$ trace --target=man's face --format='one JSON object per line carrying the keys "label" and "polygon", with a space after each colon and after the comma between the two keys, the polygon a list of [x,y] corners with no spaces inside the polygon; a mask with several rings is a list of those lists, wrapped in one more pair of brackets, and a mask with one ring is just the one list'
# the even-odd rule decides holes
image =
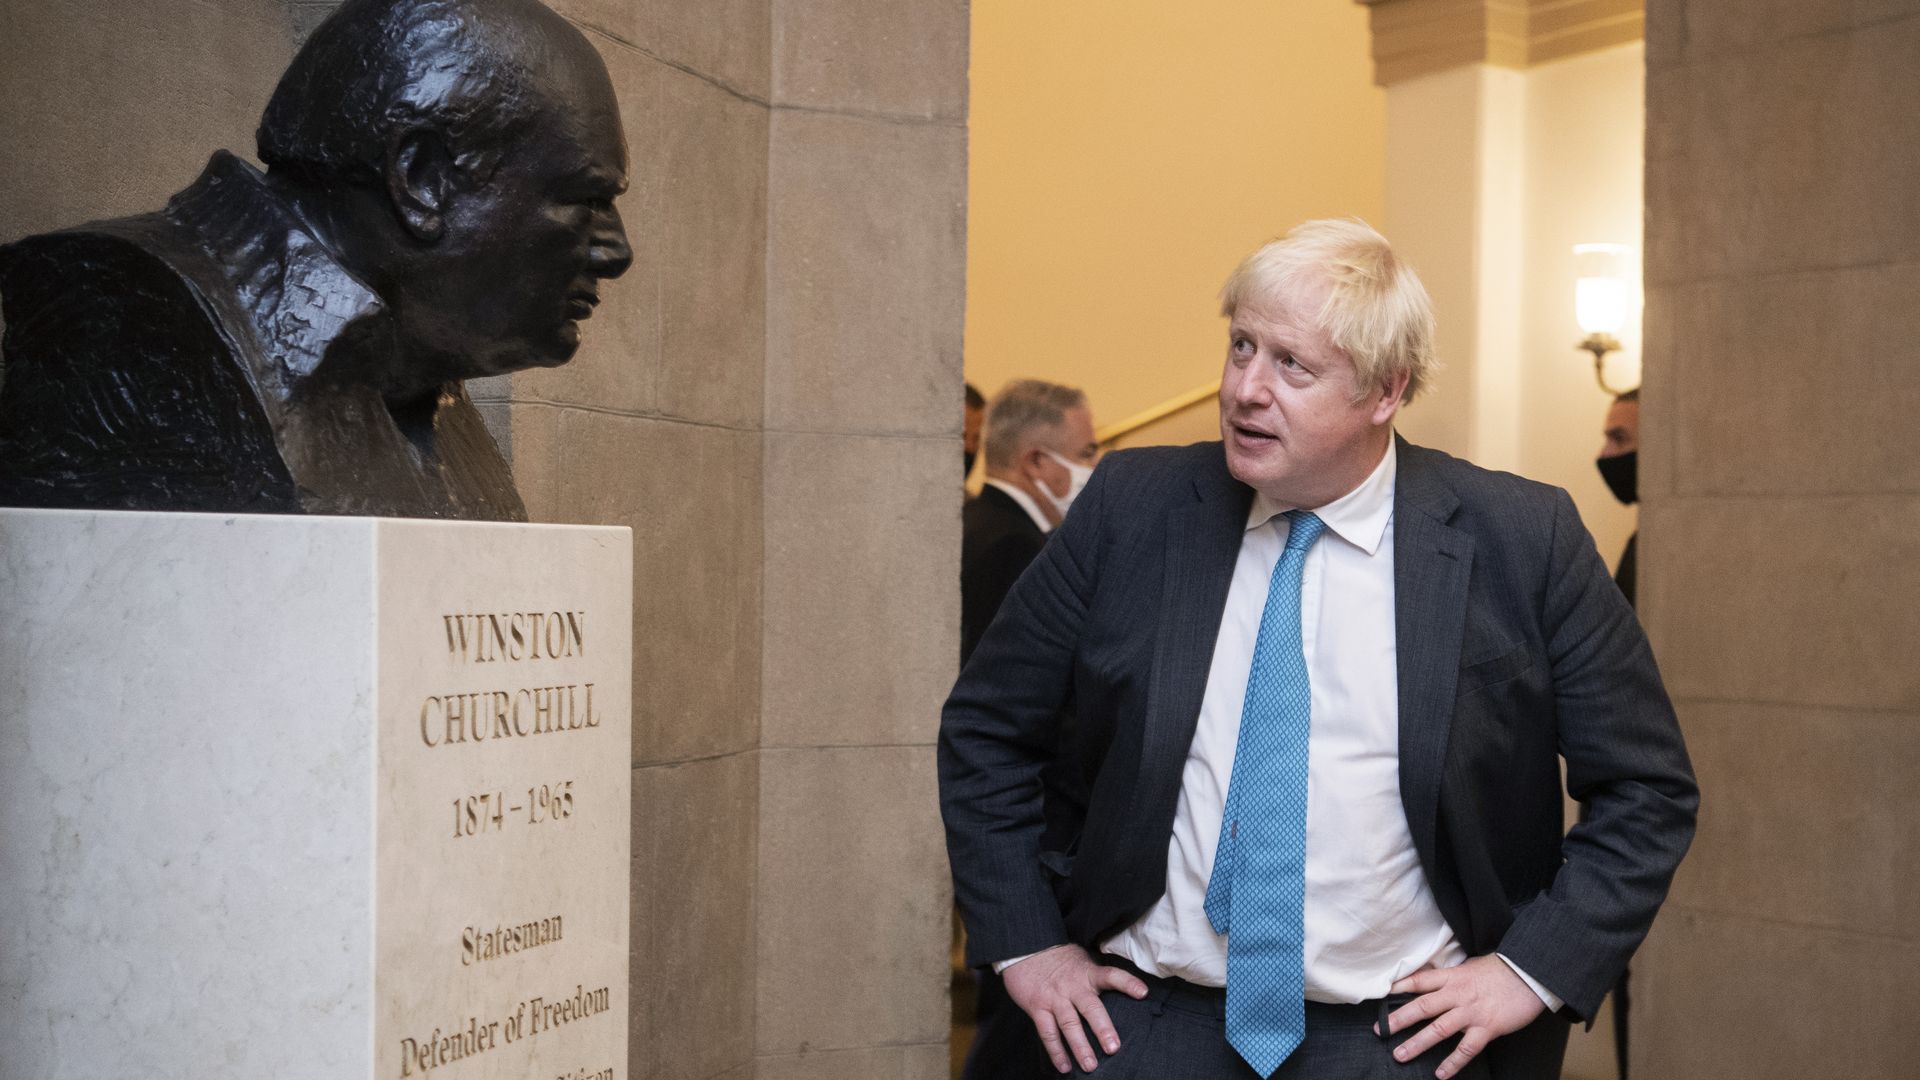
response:
{"label": "man's face", "polygon": [[1606,417],[1603,434],[1603,445],[1598,456],[1602,458],[1617,457],[1637,450],[1638,440],[1638,401],[1616,401],[1611,406]]}
{"label": "man's face", "polygon": [[1034,465],[1038,479],[1054,494],[1064,497],[1070,488],[1072,477],[1067,469],[1051,454],[1091,469],[1097,462],[1100,454],[1089,409],[1084,407],[1064,409],[1062,423],[1042,442],[1039,453],[1034,456]]}
{"label": "man's face", "polygon": [[1358,387],[1353,362],[1311,321],[1326,297],[1327,285],[1320,283],[1291,289],[1289,295],[1243,303],[1230,320],[1228,353],[1220,391],[1221,427],[1231,474],[1284,506],[1311,509],[1330,503],[1356,488],[1379,462],[1390,436],[1390,424],[1406,382],[1403,375],[1390,386]]}
{"label": "man's face", "polygon": [[589,317],[598,301],[600,280],[620,276],[633,258],[614,199],[627,187],[628,159],[612,87],[597,58],[585,55],[549,74],[544,98],[553,104],[528,126],[488,180],[475,189],[458,192],[448,202],[443,236],[414,280],[398,313],[408,346],[438,357],[457,377],[468,378],[568,362],[580,343],[579,321]]}

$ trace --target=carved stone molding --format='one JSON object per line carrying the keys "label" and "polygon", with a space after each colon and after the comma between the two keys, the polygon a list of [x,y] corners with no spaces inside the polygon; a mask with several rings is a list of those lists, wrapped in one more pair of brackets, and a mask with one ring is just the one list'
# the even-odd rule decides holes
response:
{"label": "carved stone molding", "polygon": [[1516,69],[1642,39],[1644,0],[1356,0],[1369,8],[1376,84],[1386,86],[1418,76],[1474,63],[1487,63]]}

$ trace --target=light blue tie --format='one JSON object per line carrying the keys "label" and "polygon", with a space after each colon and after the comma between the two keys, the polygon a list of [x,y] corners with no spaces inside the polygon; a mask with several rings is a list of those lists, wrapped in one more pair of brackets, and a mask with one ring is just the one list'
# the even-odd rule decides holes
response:
{"label": "light blue tie", "polygon": [[1274,568],[1255,646],[1217,851],[1203,908],[1215,930],[1228,938],[1226,1028],[1227,1040],[1260,1077],[1269,1077],[1304,1039],[1303,913],[1311,691],[1301,640],[1301,585],[1306,554],[1325,526],[1313,513],[1293,510],[1285,548]]}

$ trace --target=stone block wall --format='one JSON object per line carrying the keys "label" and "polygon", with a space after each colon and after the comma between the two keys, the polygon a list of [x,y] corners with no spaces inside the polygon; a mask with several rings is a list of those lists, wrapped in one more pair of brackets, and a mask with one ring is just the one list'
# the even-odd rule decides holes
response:
{"label": "stone block wall", "polygon": [[491,387],[497,427],[508,431],[517,475],[537,519],[630,524],[636,531],[634,1078],[935,1078],[946,1069],[944,937],[949,905],[931,762],[936,716],[957,657],[958,411],[964,273],[966,4],[950,2],[669,4],[615,0],[555,0],[597,42],[615,75],[633,152],[633,189],[623,203],[636,267],[611,287],[575,364]]}
{"label": "stone block wall", "polygon": [[251,150],[259,113],[293,51],[289,12],[279,0],[207,0],[201,3],[131,4],[97,0],[46,3],[0,2],[0,243],[39,232],[157,208],[171,194],[191,183],[218,146]]}
{"label": "stone block wall", "polygon": [[1909,974],[1920,962],[1920,614],[1920,469],[1911,438],[1920,397],[1920,79],[1920,1],[1812,4],[1787,0],[1652,0],[1648,3],[1647,328],[1642,466],[1641,608],[1685,728],[1704,793],[1699,837],[1634,973],[1632,1074],[1648,1078],[1897,1077],[1913,1072],[1901,1032]]}
{"label": "stone block wall", "polygon": [[157,208],[172,193],[192,183],[214,148],[229,147],[250,153],[259,114],[293,51],[289,10],[276,0],[206,0],[194,3],[123,3],[116,0],[80,0],[51,4],[10,1],[0,5],[0,243],[31,233]]}
{"label": "stone block wall", "polygon": [[[573,364],[474,385],[475,396],[509,454],[533,520],[628,525],[635,533],[632,1048],[627,1075],[638,1080],[934,1080],[947,1070],[946,944],[950,903],[932,767],[937,712],[957,662],[961,359],[964,282],[968,9],[965,0],[549,0],[599,46],[620,96],[632,159],[632,189],[620,204],[636,256],[631,272],[608,284]],[[94,218],[156,208],[221,146],[250,154],[259,113],[296,43],[337,4],[329,0],[80,0],[0,6],[0,240]]]}
{"label": "stone block wall", "polygon": [[963,0],[772,0],[764,503],[765,527],[756,1048],[759,1080],[936,1080],[947,1075],[946,937],[951,900],[937,814],[932,747],[938,710],[957,665],[959,462],[956,452],[965,276],[967,5]]}

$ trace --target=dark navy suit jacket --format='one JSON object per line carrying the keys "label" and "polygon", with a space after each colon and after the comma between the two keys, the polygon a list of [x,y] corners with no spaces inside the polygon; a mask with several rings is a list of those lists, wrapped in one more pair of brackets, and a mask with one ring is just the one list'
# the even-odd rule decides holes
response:
{"label": "dark navy suit jacket", "polygon": [[[1415,846],[1440,909],[1471,955],[1500,951],[1589,1020],[1646,933],[1692,835],[1698,794],[1680,732],[1645,637],[1565,492],[1401,442],[1394,499],[1394,561],[1402,797]],[[942,808],[971,964],[987,964],[1071,941],[1089,947],[1139,918],[1163,893],[1172,817],[1253,492],[1228,474],[1220,443],[1118,452],[1105,460],[964,667],[943,713],[939,749]],[[1092,788],[1082,830],[1066,850],[1042,850],[1039,772],[1054,749],[1054,719],[1069,700],[1080,723],[1081,762]],[[1589,807],[1588,818],[1564,833],[1560,759],[1565,756],[1567,789]]]}

